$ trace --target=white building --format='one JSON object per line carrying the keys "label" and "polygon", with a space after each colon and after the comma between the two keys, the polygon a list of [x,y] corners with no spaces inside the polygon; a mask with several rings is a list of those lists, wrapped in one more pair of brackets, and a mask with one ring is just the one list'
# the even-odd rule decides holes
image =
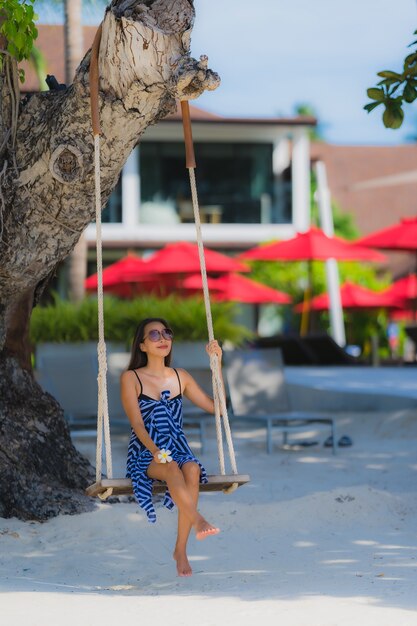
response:
{"label": "white building", "polygon": [[[263,119],[226,118],[210,114],[191,105],[192,126],[197,165],[196,174],[205,245],[226,250],[243,250],[268,240],[289,238],[297,231],[307,230],[310,222],[310,157],[309,130],[317,121],[307,117]],[[188,173],[185,162],[182,121],[178,113],[149,128],[124,166],[120,181],[103,213],[103,245],[108,259],[118,257],[128,249],[140,251],[153,250],[173,241],[195,241]],[[95,227],[92,223],[85,231],[91,249],[95,241]]]}

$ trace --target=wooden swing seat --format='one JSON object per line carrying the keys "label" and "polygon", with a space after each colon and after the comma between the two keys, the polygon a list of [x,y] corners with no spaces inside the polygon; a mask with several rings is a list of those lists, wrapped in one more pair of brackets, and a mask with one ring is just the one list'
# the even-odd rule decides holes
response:
{"label": "wooden swing seat", "polygon": [[[93,497],[100,497],[108,491],[108,494],[103,499],[111,496],[126,495],[133,495],[132,484],[130,479],[126,478],[116,479],[103,479],[87,487],[86,494]],[[199,488],[200,492],[222,491],[227,492],[233,485],[242,486],[250,481],[249,475],[245,474],[231,474],[227,475],[208,475],[208,483],[204,484],[200,484]],[[154,481],[153,490],[153,494],[163,493],[166,488],[166,484],[162,481]]]}

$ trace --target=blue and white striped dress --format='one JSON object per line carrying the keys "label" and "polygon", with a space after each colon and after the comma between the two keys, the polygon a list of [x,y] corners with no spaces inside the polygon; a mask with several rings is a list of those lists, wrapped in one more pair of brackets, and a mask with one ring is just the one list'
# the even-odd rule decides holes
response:
{"label": "blue and white striped dress", "polygon": [[[169,390],[162,391],[160,401],[143,394],[142,384],[135,370],[136,375],[141,386],[141,393],[138,399],[139,406],[146,430],[153,441],[160,449],[170,449],[172,458],[180,468],[187,462],[196,462],[200,468],[200,483],[207,483],[207,475],[205,469],[192,453],[183,431],[182,414],[182,401],[181,386],[178,372],[174,369],[177,376],[180,388],[180,393],[171,399]],[[147,474],[147,470],[153,459],[153,455],[140,441],[132,428],[128,451],[126,476],[132,480],[133,491],[136,499],[141,508],[145,510],[149,522],[156,523],[156,515],[152,500],[152,492],[153,480]],[[168,509],[173,509],[174,503],[167,487],[163,503]]]}

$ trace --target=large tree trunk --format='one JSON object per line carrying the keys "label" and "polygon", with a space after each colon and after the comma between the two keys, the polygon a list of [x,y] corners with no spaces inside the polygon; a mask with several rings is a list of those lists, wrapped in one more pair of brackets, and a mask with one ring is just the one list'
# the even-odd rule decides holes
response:
{"label": "large tree trunk", "polygon": [[[67,85],[71,84],[77,68],[82,58],[83,52],[82,2],[82,0],[64,0],[64,14],[65,18],[64,25],[65,57],[65,81]],[[76,245],[68,257],[68,270],[69,296],[72,301],[76,302],[82,300],[85,294],[84,282],[87,274],[87,241],[84,233],[82,233]]]}
{"label": "large tree trunk", "polygon": [[[78,69],[74,82],[67,90],[37,94],[21,105],[17,120],[13,108],[15,95],[10,89],[13,70],[10,64],[4,64],[2,73],[9,72],[8,79],[0,75],[1,102],[0,115],[0,176],[1,182],[0,219],[0,515],[42,519],[60,512],[74,512],[84,509],[88,501],[80,491],[90,479],[91,469],[74,449],[59,406],[32,378],[27,336],[31,309],[56,265],[71,252],[85,227],[94,217],[93,141],[90,118],[89,79],[90,51]],[[102,202],[104,206],[131,151],[148,125],[155,123],[174,109],[176,98],[195,98],[206,89],[214,89],[219,81],[217,75],[207,69],[207,58],[196,61],[189,56],[189,42],[194,13],[192,0],[114,0],[105,15],[99,58],[100,89]]]}

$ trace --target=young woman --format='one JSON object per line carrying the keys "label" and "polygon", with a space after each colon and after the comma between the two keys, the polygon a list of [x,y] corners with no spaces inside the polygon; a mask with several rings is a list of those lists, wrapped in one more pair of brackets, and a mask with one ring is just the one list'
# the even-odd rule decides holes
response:
{"label": "young woman", "polygon": [[[163,504],[170,509],[176,504],[178,508],[178,532],[173,556],[177,563],[178,576],[190,576],[192,572],[187,556],[186,548],[189,535],[192,527],[199,540],[218,533],[219,529],[208,522],[197,510],[199,491],[199,482],[207,482],[206,471],[190,449],[182,428],[182,396],[184,395],[197,406],[210,413],[214,413],[214,402],[198,385],[187,371],[170,367],[173,333],[166,321],[160,318],[147,318],[138,325],[132,346],[131,359],[128,368],[121,376],[121,392],[122,402],[132,428],[127,461],[127,477],[131,478],[135,496],[139,504],[145,511],[151,524],[157,520],[152,501],[152,484],[155,479],[166,482],[167,488]],[[221,361],[222,351],[217,341],[207,344],[207,354],[216,353]]]}

